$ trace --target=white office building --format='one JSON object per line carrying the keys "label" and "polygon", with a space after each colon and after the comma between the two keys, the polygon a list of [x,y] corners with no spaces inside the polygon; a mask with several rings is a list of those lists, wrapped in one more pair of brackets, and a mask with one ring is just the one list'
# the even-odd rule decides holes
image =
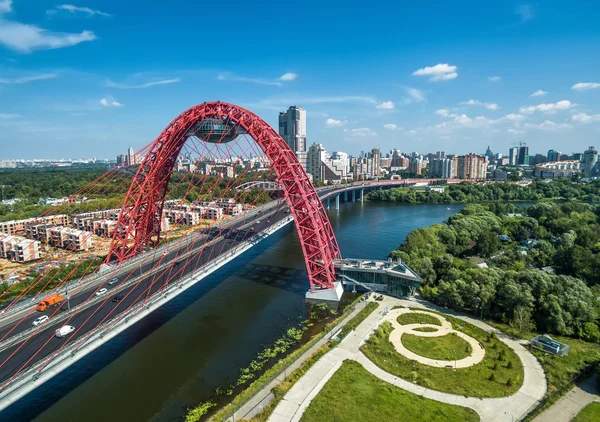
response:
{"label": "white office building", "polygon": [[307,156],[307,171],[313,178],[313,180],[320,180],[326,183],[328,181],[339,181],[351,178],[350,173],[350,161],[347,153],[341,152],[335,152],[330,156],[322,145],[314,142],[309,149]]}
{"label": "white office building", "polygon": [[288,145],[296,154],[304,169],[307,170],[307,159],[306,136],[306,110],[298,106],[290,106],[286,112],[280,112],[279,117],[279,135],[285,140]]}

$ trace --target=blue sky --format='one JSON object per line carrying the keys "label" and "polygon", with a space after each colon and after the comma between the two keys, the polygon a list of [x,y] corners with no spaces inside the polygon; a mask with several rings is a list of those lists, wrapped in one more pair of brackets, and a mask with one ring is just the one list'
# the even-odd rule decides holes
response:
{"label": "blue sky", "polygon": [[515,142],[525,141],[533,152],[546,152],[550,147],[565,152],[583,151],[589,145],[600,146],[600,3],[591,1],[540,1],[536,3],[485,0],[461,1],[270,1],[94,0],[0,0],[0,158],[112,157],[132,146],[137,150],[153,140],[176,115],[194,104],[221,99],[247,107],[276,127],[278,113],[294,103],[308,109],[308,142],[322,142],[329,151],[341,150],[353,154],[375,147],[425,153],[442,149],[450,153],[484,152],[489,143],[494,151],[506,153]]}

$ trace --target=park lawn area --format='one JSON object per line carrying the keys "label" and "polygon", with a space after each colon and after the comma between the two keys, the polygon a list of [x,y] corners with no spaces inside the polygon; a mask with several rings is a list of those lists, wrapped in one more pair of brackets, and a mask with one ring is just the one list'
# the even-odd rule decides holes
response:
{"label": "park lawn area", "polygon": [[600,402],[594,402],[585,407],[573,420],[572,422],[595,422],[600,421]]}
{"label": "park lawn area", "polygon": [[435,337],[423,337],[405,333],[401,337],[402,344],[409,350],[418,355],[431,359],[452,361],[455,360],[460,360],[471,355],[472,349],[468,342],[452,333],[443,336]]}
{"label": "park lawn area", "polygon": [[419,324],[421,323],[441,326],[441,322],[436,318],[430,315],[414,312],[402,314],[397,317],[397,321],[400,325]]}
{"label": "park lawn area", "polygon": [[[552,355],[530,347],[528,348],[536,357],[544,369],[548,384],[548,390],[547,394],[551,395],[559,390],[567,388],[572,384],[575,377],[592,366],[600,362],[600,344],[585,341],[563,336],[551,334],[550,336],[559,342],[567,344],[570,348],[569,353],[564,356],[560,356]],[[540,333],[524,333],[520,334],[507,325],[495,322],[490,324],[507,333],[513,336],[530,340]]]}
{"label": "park lawn area", "polygon": [[414,331],[427,332],[434,332],[438,330],[432,327],[418,327],[413,329]]}
{"label": "park lawn area", "polygon": [[379,367],[388,372],[422,386],[444,392],[472,397],[486,398],[491,397],[501,397],[513,394],[519,389],[523,381],[523,369],[521,361],[511,348],[483,330],[470,324],[447,315],[442,315],[452,323],[454,329],[462,332],[474,338],[484,345],[486,353],[482,362],[469,368],[462,368],[454,371],[450,368],[438,368],[420,364],[400,355],[389,341],[389,335],[393,329],[389,321],[380,325],[376,331],[361,348],[362,352]]}
{"label": "park lawn area", "polygon": [[480,421],[479,417],[475,411],[464,407],[442,403],[413,394],[379,379],[367,371],[358,362],[346,360],[313,400],[302,416],[301,422],[351,422],[374,421],[449,422],[461,422]]}

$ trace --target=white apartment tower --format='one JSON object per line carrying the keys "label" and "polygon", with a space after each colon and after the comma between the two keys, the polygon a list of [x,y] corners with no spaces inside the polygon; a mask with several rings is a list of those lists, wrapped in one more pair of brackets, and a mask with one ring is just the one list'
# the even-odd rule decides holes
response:
{"label": "white apartment tower", "polygon": [[298,106],[290,106],[286,112],[280,112],[279,117],[279,135],[285,140],[288,145],[296,154],[304,169],[307,170],[307,159],[306,136],[306,110]]}

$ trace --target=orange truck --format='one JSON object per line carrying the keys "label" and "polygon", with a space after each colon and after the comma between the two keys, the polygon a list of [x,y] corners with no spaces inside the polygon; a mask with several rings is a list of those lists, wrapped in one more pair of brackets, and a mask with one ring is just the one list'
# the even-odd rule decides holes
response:
{"label": "orange truck", "polygon": [[53,306],[57,306],[62,302],[64,298],[63,295],[57,294],[55,294],[44,299],[37,305],[36,309],[39,311],[44,311],[49,308]]}

